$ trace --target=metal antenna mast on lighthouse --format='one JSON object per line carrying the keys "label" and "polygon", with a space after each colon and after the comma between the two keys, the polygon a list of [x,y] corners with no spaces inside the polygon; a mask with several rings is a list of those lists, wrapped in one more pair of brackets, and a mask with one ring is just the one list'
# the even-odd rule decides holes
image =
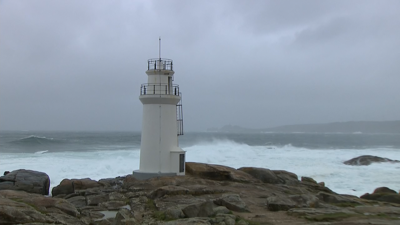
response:
{"label": "metal antenna mast on lighthouse", "polygon": [[161,61],[161,37],[159,37],[159,58]]}

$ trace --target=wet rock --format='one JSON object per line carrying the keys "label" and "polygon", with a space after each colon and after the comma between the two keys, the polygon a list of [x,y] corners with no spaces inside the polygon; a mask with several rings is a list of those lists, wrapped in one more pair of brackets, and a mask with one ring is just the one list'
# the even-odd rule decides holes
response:
{"label": "wet rock", "polygon": [[372,163],[380,163],[384,162],[399,163],[400,161],[398,160],[394,160],[386,158],[379,157],[370,155],[364,155],[348,160],[343,163],[347,165],[360,166],[365,165],[369,165]]}
{"label": "wet rock", "polygon": [[223,194],[221,198],[215,200],[214,202],[215,204],[220,206],[224,206],[229,209],[234,211],[243,212],[249,212],[249,211],[246,204],[244,203],[238,194]]}
{"label": "wet rock", "polygon": [[0,177],[0,190],[18,190],[25,191],[29,193],[35,193],[45,195],[49,195],[50,177],[45,173],[36,171],[21,169],[20,170],[16,170],[9,173],[5,173],[5,175]]}
{"label": "wet rock", "polygon": [[263,168],[249,167],[243,167],[238,169],[238,170],[245,172],[249,174],[255,178],[263,182],[264,183],[276,184],[280,183],[278,178],[274,172],[268,169]]}

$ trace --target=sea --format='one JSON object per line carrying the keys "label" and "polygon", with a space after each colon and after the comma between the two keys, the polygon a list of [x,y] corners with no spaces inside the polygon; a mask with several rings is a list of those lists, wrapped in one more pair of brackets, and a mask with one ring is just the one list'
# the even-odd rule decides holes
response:
{"label": "sea", "polygon": [[[300,177],[305,176],[314,178],[318,182],[324,182],[327,187],[338,193],[360,196],[364,194],[373,192],[375,188],[385,186],[396,191],[400,191],[400,163],[376,163],[366,166],[352,166],[343,164],[344,161],[363,155],[372,155],[400,161],[400,134],[327,133],[230,133],[208,132],[188,132],[179,137],[180,147],[186,151],[186,161],[223,165],[235,168],[246,167],[257,167],[275,170],[285,170],[295,173]],[[90,178],[96,180],[128,175],[139,168],[141,132],[96,132],[34,131],[0,131],[0,176],[6,171],[11,171],[19,169],[26,169],[44,172],[49,175],[51,181],[50,188],[58,185],[63,179],[84,178]]]}

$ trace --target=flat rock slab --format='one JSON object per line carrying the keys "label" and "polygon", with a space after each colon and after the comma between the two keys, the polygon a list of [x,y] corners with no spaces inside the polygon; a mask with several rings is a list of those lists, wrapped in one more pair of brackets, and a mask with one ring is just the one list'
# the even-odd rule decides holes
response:
{"label": "flat rock slab", "polygon": [[220,206],[224,206],[229,209],[233,211],[244,212],[249,212],[247,205],[242,200],[238,194],[223,194],[221,198],[215,200],[214,203]]}
{"label": "flat rock slab", "polygon": [[393,215],[397,217],[400,216],[400,209],[399,207],[385,206],[358,206],[354,208],[354,211],[365,215],[383,215],[381,214],[389,215]]}

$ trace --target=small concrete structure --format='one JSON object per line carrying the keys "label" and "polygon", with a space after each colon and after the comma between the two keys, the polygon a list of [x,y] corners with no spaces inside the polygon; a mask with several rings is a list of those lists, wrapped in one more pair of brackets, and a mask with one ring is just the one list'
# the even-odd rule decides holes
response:
{"label": "small concrete structure", "polygon": [[169,59],[158,58],[158,59],[148,59],[148,69],[146,73],[148,76],[148,83],[141,85],[140,94],[139,98],[143,105],[143,114],[141,142],[140,157],[140,169],[133,172],[134,177],[141,179],[146,179],[154,177],[164,176],[185,175],[185,152],[179,147],[178,136],[183,134],[183,118],[181,100],[181,94],[179,91],[179,86],[173,84],[173,61]]}

